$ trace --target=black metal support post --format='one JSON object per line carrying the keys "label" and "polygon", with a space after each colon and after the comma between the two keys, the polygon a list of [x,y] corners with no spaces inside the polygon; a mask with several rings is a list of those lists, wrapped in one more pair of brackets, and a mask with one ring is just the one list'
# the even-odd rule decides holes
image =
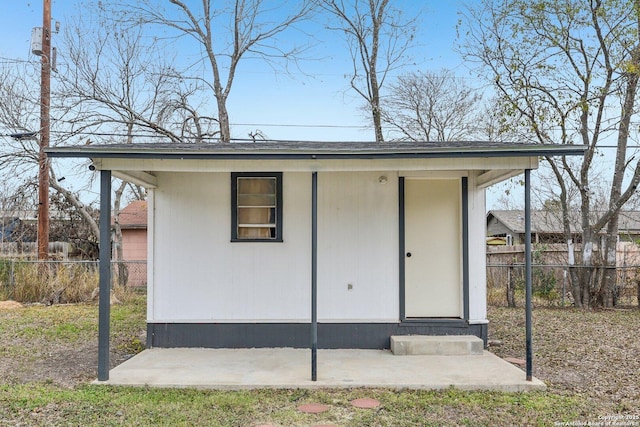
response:
{"label": "black metal support post", "polygon": [[526,381],[532,381],[533,360],[532,339],[532,261],[531,234],[530,179],[530,170],[526,168],[525,173],[525,264],[526,312]]}
{"label": "black metal support post", "polygon": [[468,322],[470,315],[469,286],[470,288],[469,265],[469,212],[468,189],[468,177],[463,177],[461,181],[462,201],[462,246],[463,268],[463,314],[464,320]]}
{"label": "black metal support post", "polygon": [[398,177],[399,215],[399,250],[398,254],[399,276],[399,315],[401,322],[406,320],[405,280],[406,276],[405,263],[406,259],[405,250],[405,183],[405,177],[402,176]]}
{"label": "black metal support post", "polygon": [[98,352],[98,381],[105,381],[109,379],[109,354],[110,348],[109,344],[110,334],[110,304],[111,282],[111,235],[110,231],[111,213],[111,170],[102,170],[100,173],[100,222],[99,259],[99,299]]}
{"label": "black metal support post", "polygon": [[313,172],[312,177],[312,215],[311,258],[312,267],[311,276],[311,381],[317,381],[317,172]]}

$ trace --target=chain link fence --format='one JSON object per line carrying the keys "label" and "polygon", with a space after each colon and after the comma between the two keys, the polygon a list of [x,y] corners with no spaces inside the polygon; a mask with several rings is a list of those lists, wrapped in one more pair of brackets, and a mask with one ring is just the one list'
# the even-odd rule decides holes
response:
{"label": "chain link fence", "polygon": [[[99,283],[99,261],[36,261],[0,259],[0,299],[12,299],[23,302],[47,302],[52,303],[88,301],[95,298]],[[487,303],[496,306],[524,306],[525,283],[524,276],[524,265],[520,263],[500,264],[490,262],[487,266]],[[568,266],[560,264],[550,265],[532,265],[532,286],[535,305],[560,307],[571,306],[573,302]],[[112,286],[142,291],[146,289],[147,275],[147,261],[112,261]],[[614,292],[617,306],[637,306],[640,290],[640,266],[627,266],[616,267],[617,284]]]}
{"label": "chain link fence", "polygon": [[[99,284],[99,261],[40,261],[5,259],[0,259],[0,299],[10,299],[22,302],[64,303],[82,302],[94,299],[97,295]],[[112,261],[112,286],[123,288],[145,290],[147,277],[147,266],[146,261]]]}
{"label": "chain link fence", "polygon": [[[573,305],[572,287],[568,265],[532,265],[532,280],[533,304],[539,306],[563,307]],[[498,306],[524,306],[525,296],[525,267],[521,262],[512,264],[487,264],[487,300],[489,305]],[[614,298],[617,306],[638,306],[640,289],[640,266],[619,266],[615,268],[617,277]],[[594,267],[574,266],[574,268],[583,269]]]}

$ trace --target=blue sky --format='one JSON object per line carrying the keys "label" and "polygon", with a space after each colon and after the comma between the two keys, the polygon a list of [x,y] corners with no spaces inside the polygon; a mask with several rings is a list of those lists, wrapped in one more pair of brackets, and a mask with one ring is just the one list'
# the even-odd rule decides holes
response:
{"label": "blue sky", "polygon": [[[350,61],[346,47],[335,34],[323,33],[317,49],[323,60],[301,62],[302,72],[294,70],[291,75],[275,74],[271,68],[255,61],[242,61],[228,103],[233,137],[246,138],[248,133],[259,129],[270,139],[349,140],[373,140],[373,132],[367,128],[369,122],[359,109],[363,102],[349,87],[349,81],[346,75],[350,70]],[[417,69],[428,70],[438,70],[444,67],[455,69],[457,74],[469,76],[453,48],[456,36],[457,11],[461,8],[462,0],[432,0],[428,1],[396,0],[395,4],[410,16],[422,8],[417,39],[418,47],[411,52]],[[42,1],[10,1],[3,4],[3,12],[0,16],[0,62],[9,59],[37,61],[36,57],[30,54],[30,39],[32,27],[42,26]],[[78,3],[74,0],[52,0],[52,17],[64,28],[66,20],[77,12]],[[56,46],[56,35],[52,43]]]}
{"label": "blue sky", "polygon": [[[264,124],[281,124],[326,125],[318,128],[280,127],[259,127],[272,139],[351,140],[370,140],[374,138],[372,130],[362,128],[370,125],[370,120],[359,111],[363,101],[349,86],[349,80],[345,75],[351,71],[350,59],[346,46],[334,32],[324,32],[318,50],[323,60],[302,63],[302,70],[313,77],[305,76],[301,73],[294,73],[292,78],[281,76],[275,79],[271,70],[244,70],[239,73],[238,86],[232,92],[229,105],[232,122]],[[461,60],[453,48],[456,36],[457,10],[462,2],[441,0],[424,2],[401,0],[397,4],[405,6],[408,14],[421,9],[415,5],[422,5],[421,23],[417,36],[418,46],[411,53],[416,64],[414,69],[438,70],[446,66],[466,75],[466,70],[460,66]],[[243,133],[253,129],[248,125]]]}
{"label": "blue sky", "polygon": [[[303,72],[295,72],[291,75],[277,75],[267,66],[263,66],[253,61],[242,63],[228,102],[233,136],[237,138],[246,138],[249,132],[259,129],[270,139],[301,140],[370,140],[374,138],[368,119],[359,111],[363,101],[349,88],[349,81],[344,75],[350,71],[350,60],[346,48],[335,35],[323,34],[326,41],[317,47],[324,60],[304,62],[302,68]],[[450,67],[457,75],[468,78],[471,85],[475,82],[454,50],[458,12],[462,8],[463,0],[396,0],[396,4],[411,13],[421,8],[422,12],[417,37],[419,46],[412,52],[416,70],[437,70]],[[42,1],[5,1],[0,19],[0,62],[29,61],[36,63],[39,59],[30,53],[30,40],[32,27],[42,26]],[[76,13],[78,3],[74,0],[52,0],[52,18],[60,22],[63,30],[67,20]],[[81,174],[70,184],[77,189],[84,186],[87,178]],[[79,172],[66,171],[67,179]],[[489,194],[489,207],[496,197]],[[52,44],[56,46],[56,35]],[[61,176],[66,172],[60,171]]]}
{"label": "blue sky", "polygon": [[[345,46],[336,35],[322,32],[322,43],[316,48],[322,60],[302,62],[302,72],[295,71],[291,75],[275,74],[272,69],[256,61],[242,62],[228,101],[228,105],[232,126],[232,136],[236,138],[248,138],[248,133],[260,129],[269,139],[302,140],[373,140],[373,132],[370,128],[368,117],[361,112],[362,101],[349,87],[349,80],[345,75],[350,72],[350,58]],[[442,68],[452,69],[458,77],[466,77],[470,86],[477,86],[482,83],[471,75],[454,49],[456,42],[456,27],[459,17],[458,12],[463,10],[464,0],[396,0],[392,2],[411,16],[417,10],[422,10],[417,37],[418,47],[411,53],[415,63],[414,69],[436,71]],[[4,0],[0,19],[0,64],[7,66],[24,61],[38,62],[38,58],[30,53],[31,28],[42,25],[42,1]],[[81,10],[77,0],[52,0],[52,17],[61,23],[63,30],[67,21]],[[606,164],[611,150],[607,150],[601,164]],[[54,34],[53,45],[57,44]],[[501,191],[494,188],[493,193]]]}

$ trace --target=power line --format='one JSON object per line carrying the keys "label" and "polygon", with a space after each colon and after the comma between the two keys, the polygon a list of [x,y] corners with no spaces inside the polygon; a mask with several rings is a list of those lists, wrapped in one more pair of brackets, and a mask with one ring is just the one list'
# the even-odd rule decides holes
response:
{"label": "power line", "polygon": [[267,127],[281,127],[304,128],[329,128],[362,129],[370,129],[370,126],[364,125],[340,125],[318,124],[285,124],[253,123],[232,123],[231,126],[244,126]]}
{"label": "power line", "polygon": [[15,65],[19,64],[28,65],[33,65],[34,67],[39,65],[38,63],[32,60],[28,59],[11,58],[5,57],[0,56],[0,64],[5,65]]}
{"label": "power line", "polygon": [[[367,130],[371,128],[366,125],[342,125],[320,124],[294,124],[290,123],[286,124],[266,123],[231,123],[231,126],[264,127],[281,128],[293,128],[312,129],[316,128],[329,129],[358,129]],[[84,131],[73,132],[52,130],[51,132],[60,135],[96,136],[109,137],[127,137],[150,138],[167,138],[167,136],[150,131],[149,132],[139,131],[134,133],[118,132],[106,132]],[[204,136],[200,139],[218,139],[218,136]],[[187,138],[195,138],[192,136],[183,136]]]}

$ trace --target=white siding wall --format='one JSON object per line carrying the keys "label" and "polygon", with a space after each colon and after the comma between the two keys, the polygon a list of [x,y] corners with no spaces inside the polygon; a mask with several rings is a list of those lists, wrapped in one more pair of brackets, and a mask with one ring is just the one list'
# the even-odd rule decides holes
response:
{"label": "white siding wall", "polygon": [[154,192],[155,253],[153,259],[156,269],[152,287],[153,309],[149,320],[158,322],[259,321],[307,321],[310,316],[310,205],[311,178],[309,174],[294,173],[286,174],[283,181],[284,218],[283,243],[230,243],[230,173],[158,173],[158,187]]}
{"label": "white siding wall", "polygon": [[[397,173],[367,172],[350,173],[342,172],[319,173],[318,218],[318,316],[320,321],[399,321],[398,285],[398,184]],[[380,183],[380,176],[386,176],[387,183]]]}
{"label": "white siding wall", "polygon": [[[154,251],[150,256],[154,273],[150,279],[148,320],[152,322],[308,322],[310,318],[311,174],[306,172],[285,172],[283,180],[284,220],[283,243],[230,243],[230,173],[185,173],[157,173],[158,186],[150,200],[150,224],[153,228]],[[398,274],[398,173],[388,172],[320,172],[318,202],[318,317],[321,322],[396,322],[399,317]],[[486,320],[484,256],[484,191],[476,189],[473,175],[469,177],[470,236],[470,319],[476,323]],[[386,184],[379,183],[381,175],[386,177]]]}

